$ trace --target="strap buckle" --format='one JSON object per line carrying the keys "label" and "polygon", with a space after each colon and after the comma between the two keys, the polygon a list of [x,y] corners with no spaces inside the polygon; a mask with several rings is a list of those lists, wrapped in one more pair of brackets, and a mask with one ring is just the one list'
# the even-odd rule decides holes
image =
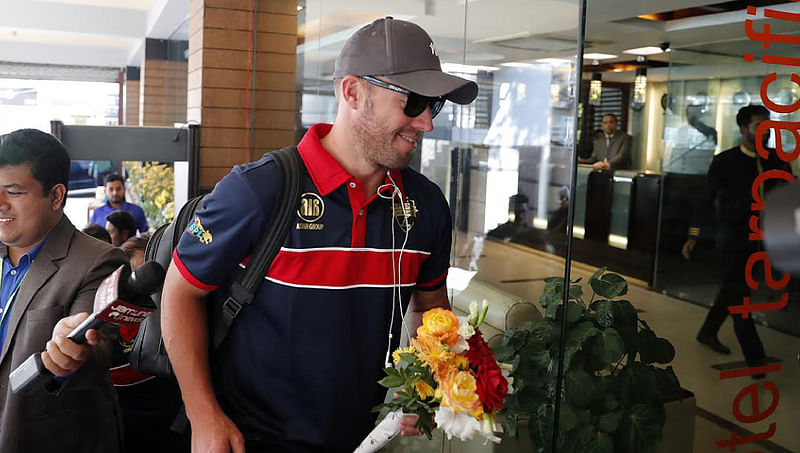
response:
{"label": "strap buckle", "polygon": [[222,313],[225,320],[227,324],[231,324],[232,320],[236,318],[243,305],[239,302],[232,296],[229,296],[223,304],[222,309]]}

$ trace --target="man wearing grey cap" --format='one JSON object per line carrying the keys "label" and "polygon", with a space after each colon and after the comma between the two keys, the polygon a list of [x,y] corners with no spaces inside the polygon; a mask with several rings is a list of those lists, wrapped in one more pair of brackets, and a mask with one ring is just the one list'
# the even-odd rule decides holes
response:
{"label": "man wearing grey cap", "polygon": [[[426,32],[415,24],[386,17],[361,28],[345,44],[335,64],[334,79],[338,110],[334,125],[314,124],[297,147],[306,169],[301,200],[293,226],[253,301],[240,312],[219,354],[209,363],[206,329],[206,295],[229,280],[233,270],[243,266],[269,217],[278,191],[279,172],[271,156],[236,168],[217,185],[192,224],[214,238],[204,242],[185,232],[175,252],[164,287],[162,323],[167,348],[179,382],[192,429],[192,450],[207,452],[329,452],[352,451],[372,428],[376,417],[370,410],[382,401],[385,393],[377,384],[403,329],[413,336],[422,312],[435,307],[449,307],[444,284],[449,264],[452,225],[447,204],[438,186],[407,166],[424,133],[433,130],[433,119],[447,100],[466,105],[477,97],[477,84],[442,72],[435,46]],[[413,418],[401,422],[403,434],[416,434]]]}

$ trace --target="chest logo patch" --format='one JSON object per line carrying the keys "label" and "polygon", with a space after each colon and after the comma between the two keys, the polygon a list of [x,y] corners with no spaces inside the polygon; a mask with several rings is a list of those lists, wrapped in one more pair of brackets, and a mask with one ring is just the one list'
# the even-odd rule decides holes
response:
{"label": "chest logo patch", "polygon": [[408,232],[414,225],[418,212],[415,201],[407,197],[402,204],[396,203],[394,205],[394,216],[398,225],[403,231]]}
{"label": "chest logo patch", "polygon": [[324,228],[324,224],[316,223],[324,214],[325,208],[323,199],[316,193],[307,192],[302,195],[297,212],[298,218],[304,222],[297,222],[296,230],[321,230]]}
{"label": "chest logo patch", "polygon": [[187,232],[192,236],[198,239],[202,243],[207,245],[211,243],[213,239],[211,232],[205,229],[201,223],[199,217],[195,217],[193,222],[186,228],[186,232]]}

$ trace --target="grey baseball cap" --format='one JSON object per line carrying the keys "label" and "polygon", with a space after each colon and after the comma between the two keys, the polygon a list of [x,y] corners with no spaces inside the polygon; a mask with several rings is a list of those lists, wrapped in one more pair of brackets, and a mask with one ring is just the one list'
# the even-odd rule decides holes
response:
{"label": "grey baseball cap", "polygon": [[349,38],[335,61],[334,78],[340,78],[346,75],[367,76],[381,76],[393,84],[424,96],[437,97],[442,96],[451,101],[460,104],[468,104],[476,98],[479,89],[475,82],[442,72],[439,58],[430,36],[418,25],[406,21],[385,17],[374,21],[358,30]]}

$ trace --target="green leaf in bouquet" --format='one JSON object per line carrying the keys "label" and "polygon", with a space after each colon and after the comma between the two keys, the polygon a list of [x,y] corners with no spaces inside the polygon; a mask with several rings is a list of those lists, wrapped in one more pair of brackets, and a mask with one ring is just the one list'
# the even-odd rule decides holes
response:
{"label": "green leaf in bouquet", "polygon": [[606,364],[616,363],[622,356],[625,352],[624,342],[615,328],[605,328],[600,331],[600,334],[595,337],[596,341],[594,345],[593,351],[600,361]]}
{"label": "green leaf in bouquet", "polygon": [[413,354],[409,353],[402,353],[399,355],[402,361],[407,363],[409,364],[413,364],[419,362],[419,360],[417,356]]}
{"label": "green leaf in bouquet", "polygon": [[378,382],[382,386],[388,388],[398,387],[404,384],[405,380],[402,376],[398,375],[390,375],[385,377]]}
{"label": "green leaf in bouquet", "polygon": [[517,393],[517,401],[521,410],[527,412],[532,412],[536,410],[541,403],[541,397],[536,388],[534,387],[528,387],[521,391]]}
{"label": "green leaf in bouquet", "polygon": [[627,294],[628,285],[624,278],[614,273],[606,273],[599,278],[595,278],[590,281],[591,286],[595,293],[601,297],[607,299],[612,299]]}

